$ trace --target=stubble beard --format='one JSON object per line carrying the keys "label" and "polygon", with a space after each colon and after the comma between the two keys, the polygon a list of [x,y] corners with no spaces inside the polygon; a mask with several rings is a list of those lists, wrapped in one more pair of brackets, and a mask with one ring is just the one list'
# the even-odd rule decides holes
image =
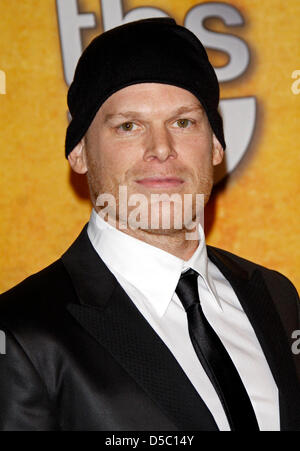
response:
{"label": "stubble beard", "polygon": [[[132,235],[138,235],[145,236],[145,234],[155,236],[173,236],[178,238],[184,233],[191,232],[191,224],[196,224],[199,217],[199,211],[196,210],[196,202],[195,200],[196,194],[203,195],[203,208],[208,202],[213,186],[213,168],[208,175],[202,175],[199,180],[198,184],[197,193],[193,192],[192,212],[190,219],[190,223],[186,223],[182,220],[182,227],[178,229],[178,223],[176,223],[176,215],[179,211],[183,219],[184,215],[184,211],[183,207],[184,203],[184,193],[181,194],[182,202],[182,209],[177,208],[173,202],[170,203],[170,219],[167,227],[164,227],[162,215],[162,206],[160,202],[159,215],[159,224],[157,228],[157,217],[156,220],[156,227],[152,227],[150,219],[153,206],[149,200],[147,215],[149,219],[147,227],[140,227],[136,230],[130,229],[130,224],[128,224],[128,218],[130,214],[136,207],[134,206],[127,206],[127,217],[120,216],[120,211],[119,186],[128,186],[126,185],[117,185],[114,180],[108,181],[105,176],[104,184],[99,175],[101,172],[98,166],[94,161],[89,161],[89,169],[87,173],[87,180],[91,199],[93,206],[97,213],[101,215],[101,211],[106,207],[96,205],[99,194],[108,193],[115,197],[116,205],[116,210],[111,210],[107,209],[107,215],[103,219],[110,223],[115,225],[119,230],[121,225],[121,230]],[[127,230],[123,227],[127,224]],[[130,197],[130,192],[127,196]]]}

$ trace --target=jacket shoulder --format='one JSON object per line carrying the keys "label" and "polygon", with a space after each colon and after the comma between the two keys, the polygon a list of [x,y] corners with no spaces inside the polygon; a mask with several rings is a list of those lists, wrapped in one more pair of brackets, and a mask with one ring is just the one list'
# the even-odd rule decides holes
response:
{"label": "jacket shoulder", "polygon": [[44,269],[30,276],[12,288],[0,295],[0,326],[4,324],[12,324],[25,319],[39,314],[44,316],[62,309],[68,301],[74,302],[75,293],[72,284],[61,260],[61,258]]}
{"label": "jacket shoulder", "polygon": [[269,268],[254,262],[232,253],[226,250],[211,246],[207,246],[209,249],[209,255],[214,254],[217,258],[222,260],[225,265],[229,265],[233,263],[246,272],[251,273],[256,270],[259,270],[263,275],[266,280],[272,279],[276,279],[283,284],[288,288],[295,292],[299,298],[298,294],[295,287],[289,279],[284,275],[276,270]]}
{"label": "jacket shoulder", "polygon": [[237,264],[241,269],[246,271],[251,272],[257,269],[264,271],[274,271],[266,267],[257,263],[237,255],[229,251],[212,246],[207,246],[209,250],[209,255],[215,255],[219,259],[226,265],[233,263]]}
{"label": "jacket shoulder", "polygon": [[208,246],[208,254],[213,260],[217,259],[219,261],[233,272],[238,269],[239,274],[244,273],[248,278],[256,271],[260,272],[271,296],[281,317],[284,318],[289,317],[291,322],[293,320],[297,322],[300,328],[300,304],[298,292],[292,282],[284,275],[276,270],[268,268],[264,266],[251,261],[236,255],[226,250],[220,249],[212,246]]}

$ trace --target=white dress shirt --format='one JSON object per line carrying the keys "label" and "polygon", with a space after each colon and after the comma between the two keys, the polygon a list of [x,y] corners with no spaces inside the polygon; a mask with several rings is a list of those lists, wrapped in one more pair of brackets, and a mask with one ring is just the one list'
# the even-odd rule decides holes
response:
{"label": "white dress shirt", "polygon": [[232,287],[220,271],[208,258],[203,230],[199,226],[200,240],[199,245],[192,257],[187,262],[171,254],[128,235],[107,224],[93,209],[87,231],[89,238],[96,251],[141,313],[172,353],[212,414],[220,430],[230,430],[227,418],[219,398],[195,353],[189,334],[186,313],[175,291],[181,273],[190,267],[199,273],[198,286],[203,312],[225,347],[236,367],[247,391],[256,415],[260,430],[271,431],[280,431],[278,390],[256,335]]}

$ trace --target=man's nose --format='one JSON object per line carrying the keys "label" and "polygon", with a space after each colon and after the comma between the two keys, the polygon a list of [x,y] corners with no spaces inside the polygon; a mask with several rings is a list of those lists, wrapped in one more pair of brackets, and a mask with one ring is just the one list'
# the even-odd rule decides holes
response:
{"label": "man's nose", "polygon": [[153,126],[149,131],[149,133],[146,139],[146,144],[144,156],[144,161],[150,161],[156,159],[161,162],[165,161],[169,158],[174,159],[178,156],[174,148],[174,141],[172,137],[163,124],[159,126]]}

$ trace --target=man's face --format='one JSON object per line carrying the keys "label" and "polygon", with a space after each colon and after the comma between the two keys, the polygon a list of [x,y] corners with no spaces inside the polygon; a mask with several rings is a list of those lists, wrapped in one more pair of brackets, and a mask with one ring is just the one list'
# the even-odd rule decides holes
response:
{"label": "man's face", "polygon": [[204,194],[206,204],[213,185],[213,166],[221,162],[223,155],[223,149],[213,134],[205,112],[197,98],[190,91],[171,85],[152,83],[142,83],[133,85],[120,90],[107,99],[101,107],[88,130],[84,140],[74,150],[69,157],[70,165],[78,172],[87,172],[92,201],[97,211],[96,201],[100,193],[111,193],[119,203],[119,186],[127,186],[127,196],[142,194],[150,201],[151,194],[179,194],[183,200],[184,194]]}

